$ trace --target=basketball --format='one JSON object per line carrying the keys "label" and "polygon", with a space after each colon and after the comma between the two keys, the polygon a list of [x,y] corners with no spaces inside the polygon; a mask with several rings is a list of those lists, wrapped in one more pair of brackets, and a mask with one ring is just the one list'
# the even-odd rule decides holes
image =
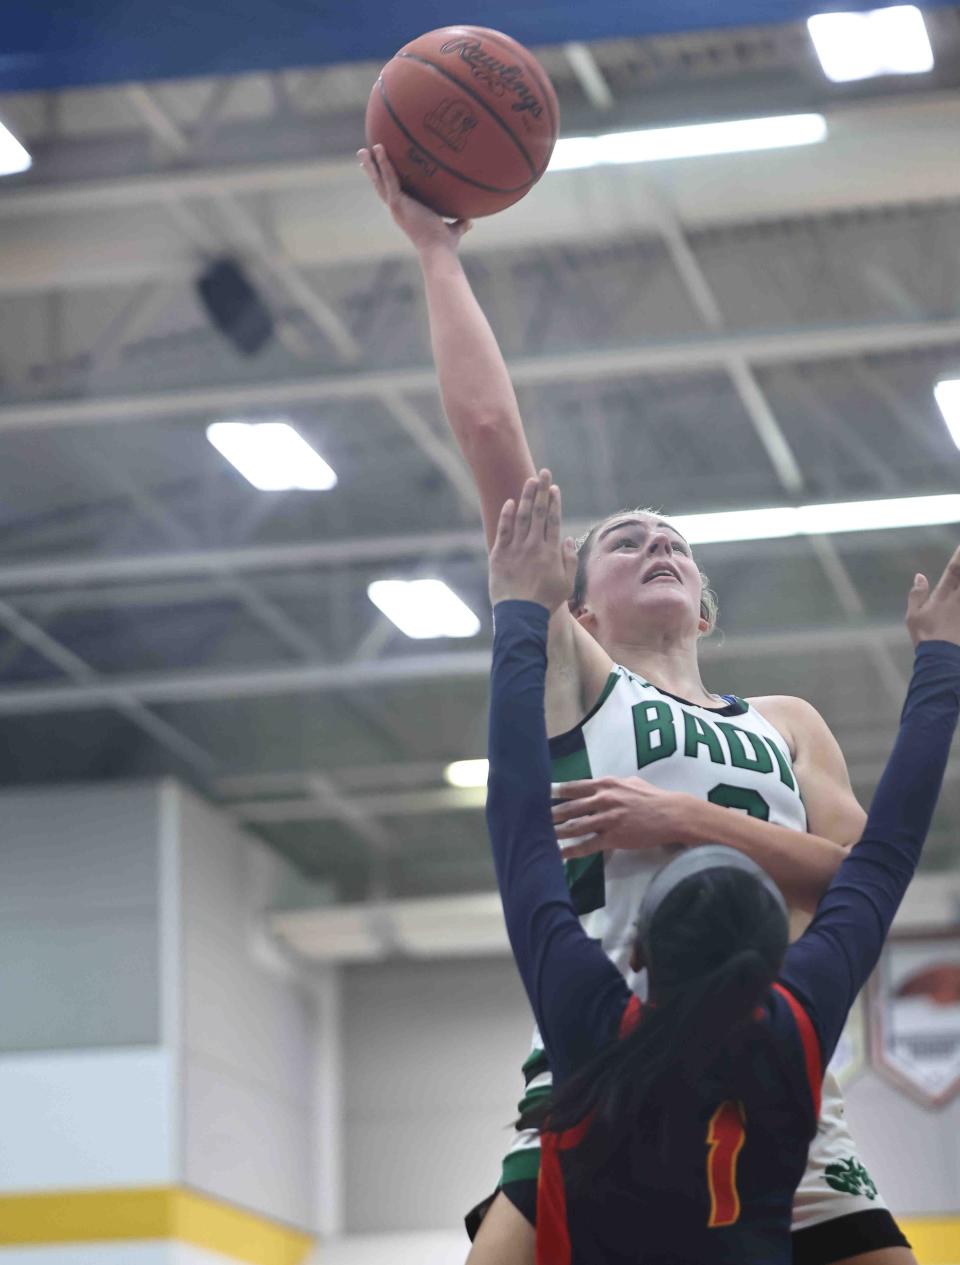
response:
{"label": "basketball", "polygon": [[544,174],[558,136],[559,112],[557,97],[546,73],[532,54],[509,36],[482,27],[454,26],[431,31],[404,46],[383,68],[371,92],[366,113],[367,145],[382,144],[396,169],[405,191],[447,218],[472,218],[494,214],[520,200]]}

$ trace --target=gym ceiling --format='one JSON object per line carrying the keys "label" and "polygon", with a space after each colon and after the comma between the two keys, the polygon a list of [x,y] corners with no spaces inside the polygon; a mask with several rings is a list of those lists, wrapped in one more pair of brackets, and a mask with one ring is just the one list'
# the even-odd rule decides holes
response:
{"label": "gym ceiling", "polygon": [[[355,957],[395,951],[470,952],[501,943],[479,792],[446,784],[447,761],[483,755],[490,627],[475,499],[438,409],[416,265],[355,166],[366,98],[380,62],[420,31],[458,20],[501,28],[535,48],[557,85],[566,135],[810,110],[826,114],[831,136],[810,149],[549,174],[521,205],[476,227],[464,248],[467,267],[511,363],[535,456],[553,465],[573,526],[637,502],[677,513],[957,492],[960,457],[932,400],[933,383],[960,370],[960,10],[948,4],[924,7],[937,65],[932,73],[832,85],[822,75],[803,23],[813,4],[448,4],[127,2],[20,7],[7,17],[0,66],[0,118],[32,152],[32,170],[0,181],[0,774],[5,786],[179,776],[291,860],[298,876],[282,903],[309,908],[294,943],[354,945]],[[937,571],[958,533],[945,526],[702,546],[699,556],[720,594],[722,634],[705,649],[705,679],[714,691],[800,693],[821,709],[842,742],[859,796],[868,798],[888,748],[911,655],[899,622],[913,570]],[[245,483],[204,438],[210,421],[232,417],[290,419],[338,471],[331,493],[261,493]],[[379,616],[365,593],[372,579],[440,575],[478,612],[484,629],[472,640],[411,642]],[[195,287],[209,261],[227,255],[242,266],[273,313],[277,334],[257,356],[244,357],[212,327]],[[954,761],[925,863],[933,881],[945,881],[960,855],[960,766]],[[571,43],[585,48],[607,91],[592,89]]]}

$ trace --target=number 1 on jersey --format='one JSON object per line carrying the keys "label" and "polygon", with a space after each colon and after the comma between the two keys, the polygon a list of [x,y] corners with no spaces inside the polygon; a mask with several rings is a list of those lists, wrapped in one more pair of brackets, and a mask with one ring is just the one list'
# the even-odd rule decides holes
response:
{"label": "number 1 on jersey", "polygon": [[708,1152],[707,1161],[707,1173],[710,1204],[709,1228],[720,1228],[735,1224],[739,1218],[741,1209],[736,1180],[737,1161],[745,1140],[745,1122],[742,1104],[728,1099],[717,1108],[710,1120],[707,1133]]}

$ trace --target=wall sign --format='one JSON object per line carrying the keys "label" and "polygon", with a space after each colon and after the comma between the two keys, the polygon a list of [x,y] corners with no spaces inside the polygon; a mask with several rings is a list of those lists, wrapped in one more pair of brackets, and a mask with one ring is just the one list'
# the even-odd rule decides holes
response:
{"label": "wall sign", "polygon": [[889,941],[871,983],[870,1000],[872,1057],[877,1070],[929,1107],[946,1104],[960,1089],[960,929],[898,936]]}

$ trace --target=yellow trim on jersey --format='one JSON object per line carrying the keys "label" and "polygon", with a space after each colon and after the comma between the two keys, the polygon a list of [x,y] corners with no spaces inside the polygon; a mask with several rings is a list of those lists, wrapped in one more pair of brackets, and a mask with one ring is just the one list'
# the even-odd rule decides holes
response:
{"label": "yellow trim on jersey", "polygon": [[[740,1219],[741,1204],[737,1180],[737,1162],[745,1141],[745,1124],[742,1104],[728,1100],[719,1105],[710,1120],[707,1132],[707,1142],[709,1149],[707,1164],[707,1176],[711,1207],[708,1222],[708,1228],[730,1227]],[[735,1109],[736,1125],[732,1148],[728,1146],[731,1139],[727,1127],[731,1117],[731,1109]],[[718,1179],[722,1190],[718,1192]]]}
{"label": "yellow trim on jersey", "polygon": [[905,1217],[896,1216],[896,1220],[913,1247],[915,1254],[920,1265],[953,1265],[960,1260],[960,1216],[927,1216]]}
{"label": "yellow trim on jersey", "polygon": [[314,1243],[311,1235],[189,1189],[173,1187],[33,1193],[22,1195],[0,1195],[0,1246],[111,1241],[174,1239],[254,1265],[299,1265]]}

